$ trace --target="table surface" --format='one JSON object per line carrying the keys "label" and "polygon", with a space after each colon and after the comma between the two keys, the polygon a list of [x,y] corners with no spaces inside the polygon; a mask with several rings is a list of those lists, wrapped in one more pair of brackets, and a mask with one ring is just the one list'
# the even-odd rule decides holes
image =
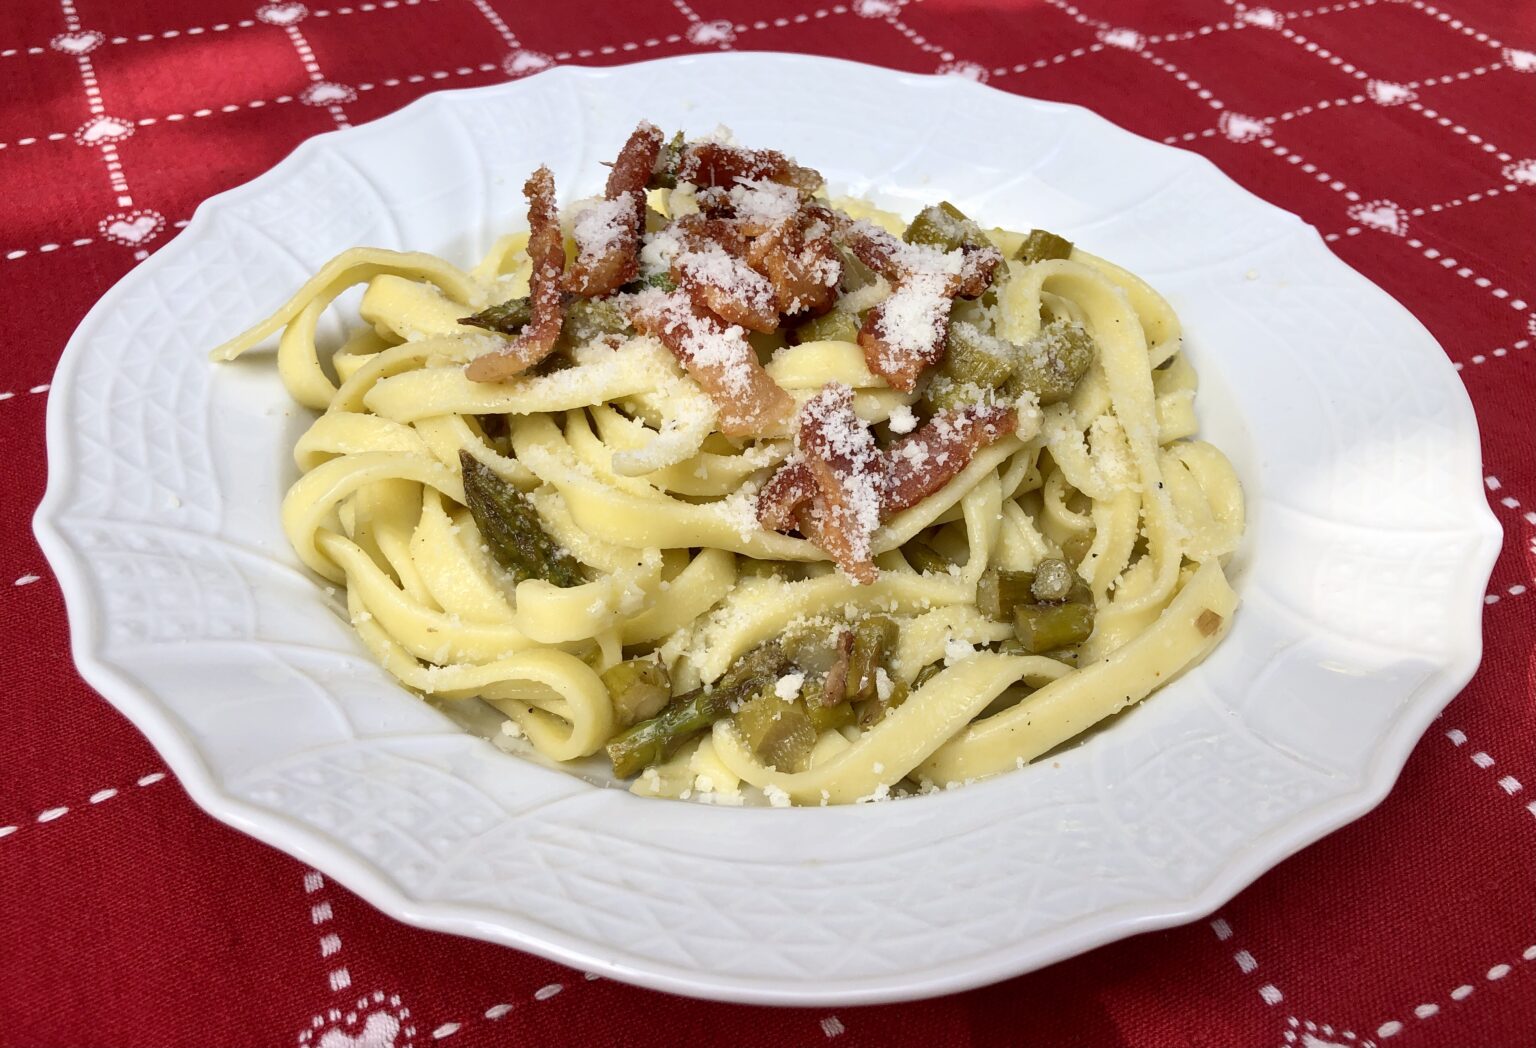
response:
{"label": "table surface", "polygon": [[[0,15],[0,307],[10,334],[0,359],[0,418],[12,465],[0,504],[3,660],[11,684],[0,751],[0,1045],[222,1046],[627,1045],[1266,1045],[1528,1045],[1536,1042],[1536,888],[1529,862],[1536,833],[1536,656],[1536,452],[1531,441],[1536,364],[1536,7],[1526,0],[1352,0],[1302,8],[1231,5],[1217,0],[923,0],[697,0],[571,1],[538,5],[512,0],[379,0],[332,6],[230,0],[5,0]],[[28,529],[45,481],[43,419],[50,375],[69,334],[91,304],[129,269],[176,234],[201,199],[262,173],[308,135],[372,120],[433,89],[497,83],[555,63],[604,64],[717,49],[804,51],[983,80],[998,89],[1087,105],[1136,133],[1203,153],[1250,190],[1312,222],[1341,256],[1404,302],[1440,339],[1478,408],[1489,497],[1507,538],[1486,596],[1484,666],[1420,744],[1382,807],[1280,866],[1204,922],[1139,937],[993,987],[932,1001],[864,1009],[773,1010],[694,1002],[633,989],[506,949],[401,926],[298,862],[216,823],[193,806],[143,738],[75,675],[60,595]]]}

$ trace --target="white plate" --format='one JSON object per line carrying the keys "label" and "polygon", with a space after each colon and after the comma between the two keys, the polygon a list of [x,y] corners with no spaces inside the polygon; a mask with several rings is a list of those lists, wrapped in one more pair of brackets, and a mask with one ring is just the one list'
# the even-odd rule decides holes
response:
{"label": "white plate", "polygon": [[[1500,536],[1483,496],[1475,417],[1460,382],[1434,340],[1404,308],[1332,255],[1311,227],[1242,190],[1204,159],[1133,136],[1084,109],[1014,97],[958,79],[913,76],[818,58],[729,53],[600,70],[560,68],[520,82],[432,95],[370,125],[314,137],[262,178],[205,202],[187,229],[108,292],[72,337],[54,381],[48,414],[49,486],[35,526],[65,593],[80,672],[150,737],[198,803],[215,816],[316,866],[402,921],[501,942],[626,981],[691,995],[770,1003],[878,1002],[954,991],[1023,972],[1119,937],[1203,916],[1284,857],[1370,809],[1386,794],[1418,736],[1479,664],[1481,599]],[[745,142],[781,148],[827,174],[833,186],[908,212],[942,196],[990,224],[1051,227],[1150,280],[1179,310],[1200,380],[1203,433],[1230,454],[1246,487],[1252,524],[1234,571],[1243,603],[1229,638],[1202,667],[1059,759],[952,792],[895,803],[812,810],[724,809],[635,798],[499,752],[408,695],[371,661],[327,593],[299,568],[279,529],[278,502],[293,474],[289,450],[308,419],[289,403],[268,360],[212,367],[205,352],[273,308],[334,253],[357,244],[434,251],[465,264],[524,219],[520,183],[539,161],[551,163],[565,200],[597,190],[602,168],[640,117],[699,133],[726,121]]]}

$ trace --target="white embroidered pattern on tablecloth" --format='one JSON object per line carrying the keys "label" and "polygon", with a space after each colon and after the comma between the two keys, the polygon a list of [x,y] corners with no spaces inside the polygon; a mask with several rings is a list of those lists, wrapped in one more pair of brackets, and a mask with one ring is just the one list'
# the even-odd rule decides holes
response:
{"label": "white embroidered pattern on tablecloth", "polygon": [[[1381,80],[1295,30],[1294,24],[1316,17],[1373,6],[1379,0],[1356,0],[1298,12],[1236,5],[1233,19],[1174,33],[1149,35],[1093,18],[1065,0],[1047,0],[1062,15],[1098,31],[1097,41],[1058,54],[991,69],[991,77],[1042,69],[1112,49],[1128,50],[1172,77],[1222,115],[1214,126],[1165,139],[1182,143],[1223,134],[1234,142],[1256,141],[1271,154],[1333,189],[1353,205],[1345,212],[1362,224],[1327,236],[1334,241],[1366,231],[1384,233],[1522,312],[1528,303],[1407,233],[1410,220],[1531,186],[1536,160],[1519,160],[1424,103],[1417,91],[1506,70],[1515,74],[1536,71],[1536,53],[1506,48],[1502,42],[1421,0],[1407,5],[1501,53],[1501,60],[1467,70],[1402,83]],[[556,62],[682,43],[728,49],[739,34],[850,13],[847,5],[741,24],[708,21],[682,0],[673,3],[689,22],[689,30],[639,41],[549,54],[523,51],[516,35],[487,0],[469,0],[512,52],[500,66],[490,63],[382,79],[352,86],[328,82],[297,24],[302,17],[323,18],[438,2],[434,0],[396,0],[306,11],[284,25],[284,11],[304,8],[302,4],[267,4],[277,20],[256,19],[112,38],[82,27],[71,0],[61,0],[67,28],[50,45],[78,62],[93,120],[72,133],[82,145],[100,150],[121,212],[102,219],[100,234],[4,252],[8,260],[106,241],[135,248],[139,258],[165,222],[150,211],[135,209],[116,145],[132,136],[132,129],[299,101],[328,109],[338,126],[349,126],[343,106],[361,92],[504,70],[510,75],[531,72]],[[1369,101],[1383,106],[1402,106],[1504,162],[1507,182],[1446,201],[1404,209],[1389,201],[1361,201],[1359,194],[1273,138],[1273,128],[1312,113]],[[247,29],[263,23],[281,26],[290,38],[311,82],[303,93],[128,121],[106,115],[89,55],[97,47]],[[1364,84],[1363,93],[1308,104],[1270,118],[1231,113],[1217,94],[1151,48],[1229,31],[1273,31]],[[399,997],[376,993],[359,998],[351,1010],[326,1009],[299,1038],[299,1044],[325,1048],[394,1046],[399,1034],[415,1035]],[[903,5],[892,0],[855,0],[851,10],[860,17],[884,19],[916,48],[943,61],[942,71],[983,79],[989,71],[932,41],[900,18]],[[1290,1016],[1284,1038],[1288,1043],[1323,1044],[1335,1036],[1361,1048],[1374,1044],[1348,1030]],[[317,944],[323,959],[340,955],[343,943],[334,931],[323,931]],[[1237,949],[1232,959],[1241,976],[1254,975],[1260,963],[1248,949]],[[0,150],[67,138],[72,132],[58,131],[0,144]],[[331,969],[326,978],[334,994],[350,987],[351,975],[344,966]],[[333,918],[330,901],[321,899],[311,904],[311,921],[320,928]],[[836,1015],[819,1020],[826,1038],[838,1037],[846,1029]],[[1274,1006],[1285,998],[1271,981],[1257,987],[1262,1000]],[[41,811],[33,821],[41,825],[66,816],[72,809],[60,806]],[[500,1002],[484,1010],[483,1019],[495,1022],[511,1012],[515,1006]],[[1390,1038],[1405,1028],[1403,1020],[1388,1020],[1376,1029],[1377,1038]],[[432,1030],[434,1039],[448,1038],[467,1025],[453,1020]],[[1414,1017],[1423,1021],[1437,1014],[1442,1006],[1428,1001],[1413,1008]],[[44,46],[0,50],[0,58],[47,53]],[[534,1001],[547,1001],[560,992],[563,984],[551,983],[532,994]],[[1233,936],[1226,919],[1216,918],[1210,925],[1223,943]],[[1499,963],[1484,973],[1488,982],[1505,978],[1513,966]],[[306,892],[316,895],[325,885],[319,873],[306,874]],[[1470,982],[1448,992],[1449,1001],[1464,1001],[1475,989]],[[1511,775],[1495,781],[1510,796],[1523,788]],[[93,806],[119,795],[116,789],[101,789],[89,797]],[[1495,761],[1477,750],[1472,763],[1486,770]],[[159,771],[137,781],[143,787],[165,778]],[[1446,735],[1459,747],[1466,737],[1454,729]],[[1508,586],[1509,596],[1526,593],[1524,584]],[[38,580],[28,574],[15,580],[17,587]],[[1535,945],[1521,955],[1526,962],[1536,958]],[[0,838],[16,832],[17,826],[0,827]],[[1511,348],[1528,349],[1529,340],[1516,340]],[[1504,496],[1505,507],[1519,508],[1512,496]],[[1503,357],[1509,350],[1499,346],[1490,356]],[[1478,353],[1470,361],[1480,365],[1488,357]]]}

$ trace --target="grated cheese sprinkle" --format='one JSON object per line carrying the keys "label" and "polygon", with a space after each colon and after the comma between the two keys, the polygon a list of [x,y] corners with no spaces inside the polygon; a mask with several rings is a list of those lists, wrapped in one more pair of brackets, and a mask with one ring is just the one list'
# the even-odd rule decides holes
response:
{"label": "grated cheese sprinkle", "polygon": [[703,246],[685,250],[676,256],[674,264],[685,278],[697,284],[720,290],[732,298],[745,303],[756,312],[776,314],[773,284],[716,243],[710,242]]}
{"label": "grated cheese sprinkle", "polygon": [[648,276],[669,271],[674,260],[682,249],[682,244],[676,233],[669,228],[643,235],[639,259],[642,272]]}
{"label": "grated cheese sprinkle", "polygon": [[601,199],[575,216],[572,233],[577,244],[581,264],[593,265],[616,248],[620,240],[629,230],[635,211],[637,193],[626,192],[613,199]]}
{"label": "grated cheese sprinkle", "polygon": [[777,697],[786,702],[792,702],[800,693],[805,681],[805,674],[797,672],[788,674],[777,681],[774,690]]}
{"label": "grated cheese sprinkle", "polygon": [[880,311],[876,330],[882,341],[881,370],[895,372],[912,370],[915,364],[926,365],[937,341],[942,336],[952,303],[945,277],[940,273],[920,272],[902,282],[885,301]]}
{"label": "grated cheese sprinkle", "polygon": [[740,326],[722,324],[696,314],[686,295],[681,292],[664,292],[658,289],[644,289],[634,296],[635,305],[641,310],[659,315],[666,333],[679,337],[684,352],[694,364],[717,370],[722,383],[730,394],[745,398],[752,390],[752,371],[758,364],[756,355]]}
{"label": "grated cheese sprinkle", "polygon": [[727,196],[738,218],[753,225],[766,227],[793,217],[801,207],[801,195],[795,187],[764,180],[741,180],[729,190]]}

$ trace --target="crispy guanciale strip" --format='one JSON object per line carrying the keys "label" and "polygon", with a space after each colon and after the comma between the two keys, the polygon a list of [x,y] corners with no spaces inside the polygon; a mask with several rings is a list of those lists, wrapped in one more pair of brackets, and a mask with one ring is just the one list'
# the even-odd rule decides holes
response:
{"label": "crispy guanciale strip", "polygon": [[1016,429],[1018,411],[1010,405],[975,404],[937,414],[926,425],[879,451],[866,425],[853,413],[850,389],[830,383],[802,409],[796,439],[800,457],[782,465],[759,493],[756,507],[759,521],[767,530],[786,531],[792,526],[834,559],[843,570],[860,582],[874,581],[875,573],[869,541],[876,527],[891,516],[914,505],[940,489],[967,467],[977,451]]}
{"label": "crispy guanciale strip", "polygon": [[662,132],[648,122],[642,121],[623,146],[608,176],[604,200],[578,215],[572,227],[578,254],[566,276],[566,290],[590,297],[607,294],[635,278],[638,272],[638,247],[645,214],[645,190],[656,164],[662,143]]}
{"label": "crispy guanciale strip", "polygon": [[834,641],[834,660],[825,677],[821,701],[824,706],[833,706],[846,700],[847,682],[855,638],[853,629],[840,629],[836,635]]}
{"label": "crispy guanciale strip", "polygon": [[818,172],[798,165],[782,153],[774,150],[746,149],[713,142],[692,143],[686,147],[678,164],[676,175],[678,181],[692,183],[697,186],[731,186],[743,180],[764,180],[792,185],[812,192],[822,185],[824,180]]}
{"label": "crispy guanciale strip", "polygon": [[783,425],[794,409],[794,399],[773,381],[762,367],[742,328],[727,324],[697,307],[685,293],[647,289],[632,296],[627,307],[635,328],[662,341],[719,409],[720,431],[728,437],[770,433]]}
{"label": "crispy guanciale strip", "polygon": [[788,315],[819,315],[833,307],[842,275],[842,260],[831,237],[831,225],[819,217],[822,208],[807,206],[769,226],[753,239],[747,250],[746,259],[756,271],[764,275],[773,285],[778,312]]}
{"label": "crispy guanciale strip", "polygon": [[804,461],[794,460],[781,466],[758,493],[756,504],[757,517],[762,527],[771,531],[786,531],[797,526],[797,512],[816,495],[818,488],[810,468]]}
{"label": "crispy guanciale strip", "polygon": [[529,202],[528,214],[530,230],[528,253],[532,263],[531,286],[531,319],[519,336],[500,351],[478,357],[467,365],[466,374],[472,381],[485,382],[505,381],[542,360],[553,351],[564,321],[562,278],[565,260],[564,246],[555,203],[555,188],[552,172],[542,165],[525,183],[524,192]]}
{"label": "crispy guanciale strip", "polygon": [[728,215],[701,212],[677,217],[669,228],[683,245],[711,242],[718,243],[734,256],[743,255],[748,245],[748,238],[739,224]]}
{"label": "crispy guanciale strip", "polygon": [[1002,261],[1001,252],[991,245],[963,245],[955,251],[946,251],[926,244],[908,243],[867,221],[860,221],[845,225],[843,232],[844,243],[866,266],[898,285],[918,275],[929,274],[944,277],[947,294],[971,299],[983,293],[990,284],[995,269]]}
{"label": "crispy guanciale strip", "polygon": [[738,223],[725,215],[700,213],[681,217],[672,227],[680,246],[671,264],[670,275],[700,309],[712,312],[727,322],[761,332],[772,332],[778,328],[779,317],[773,285],[742,258],[750,242]]}
{"label": "crispy guanciale strip", "polygon": [[907,243],[866,221],[849,224],[843,231],[844,243],[862,263],[894,284],[891,295],[868,312],[857,337],[870,370],[884,377],[893,388],[908,392],[914,389],[922,372],[943,360],[954,288],[960,277],[961,260],[958,253],[948,253],[923,245]]}
{"label": "crispy guanciale strip", "polygon": [[870,370],[884,377],[892,388],[905,392],[914,390],[922,373],[944,360],[952,301],[946,276],[919,272],[907,278],[886,298],[869,311],[859,331],[858,340]]}
{"label": "crispy guanciale strip", "polygon": [[962,408],[940,412],[919,429],[893,442],[885,451],[885,483],[882,489],[882,519],[916,504],[940,489],[966,468],[977,451],[1016,429],[1018,417],[1017,409],[1010,405],[973,404]]}
{"label": "crispy guanciale strip", "polygon": [[622,194],[639,191],[643,193],[656,166],[664,135],[657,127],[642,119],[623,146],[610,172],[605,185],[605,196],[612,200]]}
{"label": "crispy guanciale strip", "polygon": [[876,574],[871,547],[872,534],[879,525],[884,483],[884,464],[880,450],[866,424],[854,413],[852,389],[840,383],[829,383],[800,409],[795,444],[815,479],[818,491],[812,512],[819,512],[817,541],[845,573],[860,583],[874,582]]}
{"label": "crispy guanciale strip", "polygon": [[748,236],[758,236],[782,220],[796,215],[809,200],[809,194],[795,186],[759,179],[742,181],[730,186],[705,187],[698,190],[695,199],[701,211],[709,216],[729,219]]}
{"label": "crispy guanciale strip", "polygon": [[954,293],[959,297],[970,299],[980,296],[990,287],[996,267],[1004,260],[1002,254],[996,247],[989,244],[979,246],[967,244],[961,247],[962,261],[960,277]]}
{"label": "crispy guanciale strip", "polygon": [[899,283],[919,270],[959,270],[945,259],[948,252],[921,244],[909,244],[870,221],[860,220],[853,223],[843,221],[842,234],[843,242],[858,260],[893,283]]}
{"label": "crispy guanciale strip", "polygon": [[745,312],[749,284],[752,297],[771,291],[771,307],[776,315],[817,315],[832,307],[842,273],[842,261],[831,235],[836,221],[828,210],[813,203],[796,187],[759,180],[724,188],[704,189],[697,197],[702,213],[681,218],[676,227],[690,246],[711,240],[739,259],[768,282],[762,286],[746,277],[737,277],[743,292],[726,301],[735,316],[708,300],[701,303],[729,320],[759,331],[775,330],[764,325],[761,300],[754,297],[752,313]]}
{"label": "crispy guanciale strip", "polygon": [[843,229],[844,241],[857,258],[896,285],[891,295],[869,312],[858,337],[870,369],[883,376],[894,389],[913,391],[922,372],[944,359],[950,308],[955,295],[974,297],[985,291],[1002,254],[990,246],[975,248],[968,246],[948,252],[922,244],[907,243],[868,222],[855,222]]}
{"label": "crispy guanciale strip", "polygon": [[672,277],[700,308],[712,312],[728,323],[739,325],[756,332],[771,332],[777,330],[779,318],[775,288],[769,280],[719,242],[691,236],[684,241],[685,247],[674,257],[670,270]]}

